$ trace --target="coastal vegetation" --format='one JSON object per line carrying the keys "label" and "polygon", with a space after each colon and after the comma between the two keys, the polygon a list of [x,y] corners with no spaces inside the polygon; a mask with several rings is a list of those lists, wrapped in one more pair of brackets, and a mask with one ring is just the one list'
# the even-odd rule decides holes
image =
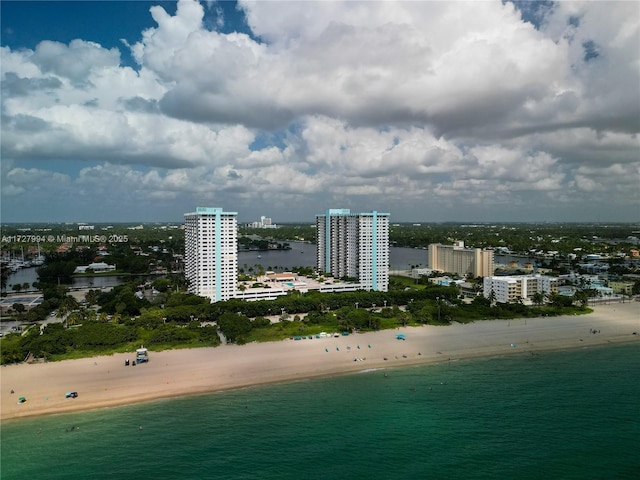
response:
{"label": "coastal vegetation", "polygon": [[20,318],[33,320],[36,309],[41,315],[55,304],[60,321],[43,326],[35,320],[24,332],[15,332],[2,338],[1,364],[21,362],[28,358],[57,360],[132,351],[141,344],[154,350],[221,345],[221,338],[234,343],[273,341],[289,338],[311,338],[323,332],[344,334],[419,325],[447,325],[453,322],[463,323],[492,319],[508,319],[588,313],[587,304],[568,297],[552,296],[547,303],[530,306],[519,304],[498,304],[482,297],[466,302],[460,299],[460,292],[456,286],[418,285],[407,286],[403,278],[393,278],[394,289],[387,292],[360,291],[331,294],[295,292],[272,301],[246,302],[235,299],[213,303],[204,298],[173,290],[177,285],[166,279],[155,280],[152,290],[157,294],[148,294],[140,284],[132,283],[118,286],[107,292],[90,290],[82,306],[68,295],[63,286],[50,290],[43,305],[28,312],[15,314]]}

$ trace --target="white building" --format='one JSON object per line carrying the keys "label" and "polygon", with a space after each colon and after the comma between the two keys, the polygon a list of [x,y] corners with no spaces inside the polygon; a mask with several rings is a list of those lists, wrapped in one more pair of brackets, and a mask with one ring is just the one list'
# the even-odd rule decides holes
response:
{"label": "white building", "polygon": [[236,291],[237,273],[237,212],[225,212],[220,208],[198,207],[195,212],[185,214],[185,275],[189,283],[189,291],[194,294],[207,297],[214,301],[226,300],[233,297]]}
{"label": "white building", "polygon": [[336,278],[348,277],[357,279],[364,290],[388,291],[389,259],[389,214],[376,212],[366,213],[351,213],[349,209],[328,209],[325,214],[316,216],[317,239],[317,270],[321,273],[329,273]]}
{"label": "white building", "polygon": [[85,266],[77,266],[74,273],[87,273],[88,270],[96,273],[100,273],[112,271],[116,270],[116,265],[110,265],[104,262],[95,262]]}
{"label": "white building", "polygon": [[516,302],[521,300],[525,303],[530,303],[534,294],[538,293],[551,294],[558,293],[558,278],[539,275],[522,275],[520,276],[498,276],[484,277],[483,294],[485,298],[491,298],[492,291],[496,302],[501,303],[507,303]]}
{"label": "white building", "polygon": [[298,275],[292,272],[277,273],[273,272],[267,272],[264,276],[258,278],[258,286],[244,284],[244,288],[239,288],[235,294],[235,298],[248,301],[269,300],[273,300],[280,296],[285,296],[294,290],[302,293],[306,293],[310,291],[318,291],[323,293],[352,292],[365,289],[360,283],[342,282],[338,280],[328,280],[324,278],[316,279]]}
{"label": "white building", "polygon": [[277,228],[277,225],[272,223],[272,219],[268,217],[264,216],[260,216],[260,221],[253,222],[247,225],[251,228],[273,229]]}
{"label": "white building", "polygon": [[465,248],[464,242],[457,242],[453,245],[430,244],[428,248],[428,267],[434,270],[438,270],[444,272],[455,273],[462,276],[467,275],[471,275],[474,277],[481,277],[492,276],[495,270],[494,263],[494,251],[489,249],[471,248]]}

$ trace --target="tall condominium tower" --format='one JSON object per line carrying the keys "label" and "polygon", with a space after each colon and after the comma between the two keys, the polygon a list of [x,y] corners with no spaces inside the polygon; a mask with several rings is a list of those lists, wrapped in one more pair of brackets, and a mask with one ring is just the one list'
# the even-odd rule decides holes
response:
{"label": "tall condominium tower", "polygon": [[475,277],[482,277],[493,276],[494,272],[494,254],[493,250],[476,248],[464,248],[464,242],[457,242],[453,245],[430,244],[428,248],[428,264],[429,268],[446,272],[455,273],[459,275],[472,275]]}
{"label": "tall condominium tower", "polygon": [[348,277],[357,278],[363,289],[382,291],[388,291],[389,255],[389,214],[376,212],[366,213],[351,213],[349,209],[329,209],[322,215],[316,215],[317,241],[317,268],[319,272],[331,273],[336,278]]}
{"label": "tall condominium tower", "polygon": [[208,297],[213,301],[225,300],[233,297],[236,290],[237,274],[237,212],[223,212],[221,208],[198,207],[195,212],[185,214],[185,275],[189,283],[189,291],[197,295]]}

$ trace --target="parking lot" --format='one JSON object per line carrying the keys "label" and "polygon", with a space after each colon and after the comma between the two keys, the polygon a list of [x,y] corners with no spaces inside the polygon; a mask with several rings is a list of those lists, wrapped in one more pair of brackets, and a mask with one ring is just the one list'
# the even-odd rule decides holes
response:
{"label": "parking lot", "polygon": [[[44,296],[40,293],[22,293],[18,294],[9,295],[0,299],[0,312],[4,315],[17,304],[23,304],[26,311],[42,303]],[[23,322],[12,320],[9,320],[0,322],[0,333],[3,336],[12,333],[23,331],[27,325]],[[43,322],[38,323],[48,323],[52,321],[59,321],[61,320],[54,317],[49,317]]]}

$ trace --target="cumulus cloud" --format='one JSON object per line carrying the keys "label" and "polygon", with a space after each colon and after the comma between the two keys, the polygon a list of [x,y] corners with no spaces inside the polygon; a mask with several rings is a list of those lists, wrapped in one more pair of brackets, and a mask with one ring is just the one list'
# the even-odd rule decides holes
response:
{"label": "cumulus cloud", "polygon": [[106,202],[117,217],[118,205],[134,201],[142,213],[160,208],[174,216],[206,201],[232,210],[273,208],[272,217],[303,220],[331,205],[388,211],[404,220],[443,220],[431,210],[463,220],[486,211],[485,218],[518,220],[517,208],[559,213],[566,220],[589,217],[582,210],[606,209],[603,203],[620,205],[620,219],[637,219],[640,143],[640,19],[634,2],[562,2],[532,12],[508,2],[238,2],[250,31],[223,33],[224,15],[218,10],[216,22],[205,21],[206,11],[220,9],[213,3],[179,0],[174,16],[155,5],[148,12],[156,26],[138,33],[140,41],[128,46],[138,67],[121,66],[119,51],[80,38],[65,45],[45,38],[32,50],[2,47],[2,157],[14,167],[2,169],[2,198],[26,201],[26,177],[37,183],[59,174],[58,195],[68,188],[78,195]]}
{"label": "cumulus cloud", "polygon": [[81,40],[72,40],[68,46],[60,43],[45,40],[39,43],[30,60],[44,73],[53,73],[77,83],[86,82],[91,71],[95,69],[118,66],[120,61],[120,55],[117,49],[106,50],[98,44]]}

